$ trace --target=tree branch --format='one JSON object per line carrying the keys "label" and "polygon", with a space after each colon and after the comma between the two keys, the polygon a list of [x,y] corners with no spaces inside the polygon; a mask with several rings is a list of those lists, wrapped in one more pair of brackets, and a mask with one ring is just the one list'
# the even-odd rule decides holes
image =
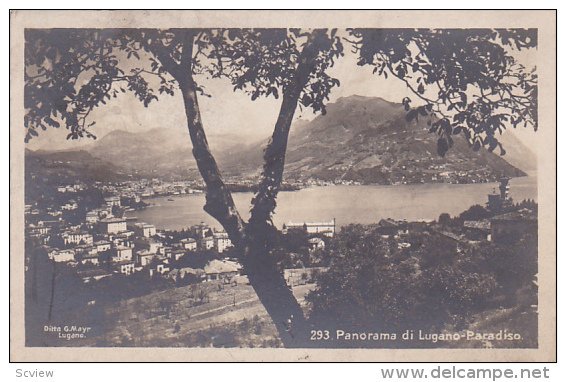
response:
{"label": "tree branch", "polygon": [[[280,111],[275,125],[273,134],[264,154],[264,161],[263,172],[258,191],[252,201],[253,205],[249,222],[252,231],[257,232],[257,228],[263,226],[272,226],[271,216],[276,206],[276,199],[282,181],[289,133],[292,121],[300,95],[314,68],[314,61],[319,52],[317,40],[325,34],[325,30],[315,30],[309,37],[299,57],[299,62],[295,72],[295,81],[284,92]],[[264,232],[260,228],[259,232]]]}
{"label": "tree branch", "polygon": [[197,96],[197,86],[192,76],[192,58],[194,31],[180,31],[183,35],[181,64],[174,63],[169,54],[161,50],[157,56],[167,70],[172,74],[179,84],[183,97],[189,132],[193,147],[193,154],[202,177],[206,185],[206,203],[203,209],[221,223],[235,246],[241,245],[244,237],[244,223],[237,210],[231,194],[223,180],[215,159],[210,150],[202,123]]}

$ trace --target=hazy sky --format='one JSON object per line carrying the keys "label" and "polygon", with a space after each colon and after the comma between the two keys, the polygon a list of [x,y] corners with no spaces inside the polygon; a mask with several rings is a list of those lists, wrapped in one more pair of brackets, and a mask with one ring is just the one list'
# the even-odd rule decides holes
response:
{"label": "hazy sky", "polygon": [[[199,101],[205,129],[210,136],[227,132],[241,134],[246,140],[253,141],[267,137],[271,134],[279,110],[281,99],[267,98],[260,98],[252,102],[247,94],[240,91],[234,92],[229,82],[224,79],[207,79],[202,77],[197,79],[212,97],[200,97]],[[121,94],[117,98],[113,99],[91,113],[91,119],[97,122],[92,132],[100,138],[116,129],[137,132],[155,128],[176,129],[186,129],[186,120],[181,96],[177,93],[174,97],[163,95],[146,109],[131,93]],[[349,52],[346,45],[345,56],[339,59],[329,73],[340,80],[341,86],[333,89],[329,99],[331,103],[341,97],[353,95],[380,97],[393,102],[400,102],[404,96],[411,96],[402,82],[395,78],[385,79],[377,75],[372,75],[372,67],[360,67],[356,65],[355,54]],[[34,149],[70,149],[92,143],[90,139],[66,141],[67,129],[61,128],[40,132],[40,136],[31,140],[27,147]],[[517,58],[528,66],[535,61],[536,50],[520,53]],[[521,129],[516,134],[523,142],[538,138],[531,130]],[[294,118],[313,119],[313,114],[307,110],[302,111],[298,108]]]}

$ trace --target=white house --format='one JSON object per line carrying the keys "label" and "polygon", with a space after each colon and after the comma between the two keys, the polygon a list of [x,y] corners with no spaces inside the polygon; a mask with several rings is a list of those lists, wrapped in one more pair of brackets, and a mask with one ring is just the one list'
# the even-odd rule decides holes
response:
{"label": "white house", "polygon": [[187,239],[182,239],[180,242],[183,249],[190,251],[196,251],[197,247],[197,243],[195,239],[191,238],[185,238]]}
{"label": "white house", "polygon": [[68,202],[61,206],[61,209],[64,210],[74,210],[78,208],[78,206],[77,202],[73,200],[69,200]]}
{"label": "white house", "polygon": [[135,266],[133,261],[123,260],[125,261],[120,261],[115,263],[114,265],[114,269],[119,273],[127,275],[133,274],[135,270]]}
{"label": "white house", "polygon": [[121,206],[120,197],[118,196],[112,196],[104,198],[105,202],[107,205],[108,206],[115,206],[119,207]]}
{"label": "white house", "polygon": [[216,232],[213,237],[214,243],[214,247],[218,253],[222,253],[232,246],[232,243],[228,236],[229,235],[225,232]]}
{"label": "white house", "polygon": [[141,222],[139,223],[135,223],[130,229],[136,234],[139,236],[148,237],[155,236],[156,234],[156,227],[153,225],[146,223]]}
{"label": "white house", "polygon": [[323,239],[316,237],[308,240],[309,250],[313,251],[315,250],[324,249],[325,247],[325,243]]}
{"label": "white house", "polygon": [[209,250],[214,248],[214,238],[211,236],[208,236],[200,238],[198,243],[201,250]]}
{"label": "white house", "polygon": [[103,252],[111,249],[111,244],[109,241],[103,240],[101,240],[94,243],[94,244],[96,247],[98,252]]}
{"label": "white house", "polygon": [[136,252],[136,259],[135,259],[137,264],[143,267],[149,265],[156,256],[156,253],[148,251],[149,250],[145,249],[140,251]]}
{"label": "white house", "polygon": [[164,274],[170,272],[171,269],[170,268],[167,264],[161,263],[158,264],[154,267],[156,268],[151,268],[149,271],[150,277],[152,277],[155,273]]}
{"label": "white house", "polygon": [[75,251],[71,249],[66,249],[62,250],[56,250],[49,253],[49,258],[54,261],[57,262],[74,262],[75,260]]}
{"label": "white house", "polygon": [[204,271],[206,276],[206,281],[221,280],[226,280],[238,275],[239,275],[241,267],[238,263],[232,261],[222,260],[212,260],[204,267]]}
{"label": "white house", "polygon": [[99,220],[99,213],[95,210],[94,210],[86,213],[85,221],[89,224],[94,224],[98,222]]}
{"label": "white house", "polygon": [[113,260],[116,261],[122,261],[126,260],[128,261],[132,260],[132,252],[133,252],[131,247],[122,246],[118,246],[114,249]]}
{"label": "white house", "polygon": [[173,260],[177,261],[181,258],[186,255],[186,250],[182,249],[183,248],[173,249],[170,248],[165,251],[166,257],[170,259],[175,259]]}
{"label": "white house", "polygon": [[93,243],[93,235],[87,232],[76,231],[74,232],[66,232],[62,234],[62,238],[65,244],[65,245],[74,244],[87,244],[92,245]]}
{"label": "white house", "polygon": [[127,227],[126,220],[122,218],[107,218],[100,220],[99,224],[100,224],[102,232],[109,234],[122,232],[127,231]]}

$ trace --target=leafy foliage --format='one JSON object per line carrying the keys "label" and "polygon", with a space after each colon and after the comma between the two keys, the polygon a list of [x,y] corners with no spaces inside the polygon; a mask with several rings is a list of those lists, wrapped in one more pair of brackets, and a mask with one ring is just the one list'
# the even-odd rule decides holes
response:
{"label": "leafy foliage", "polygon": [[453,242],[440,240],[434,232],[412,233],[410,249],[399,249],[392,239],[384,239],[372,227],[356,226],[343,227],[328,255],[331,261],[329,270],[318,277],[318,287],[306,297],[311,305],[313,319],[342,329],[381,330],[403,330],[411,328],[442,330],[447,325],[461,325],[475,313],[486,309],[499,290],[512,295],[521,287],[530,284],[536,272],[536,237],[526,237],[512,247],[488,243],[478,248],[469,247],[459,254]]}
{"label": "leafy foliage", "polygon": [[477,151],[483,146],[491,151],[500,146],[502,156],[505,152],[496,135],[509,126],[537,127],[537,76],[534,68],[530,69],[518,63],[510,51],[537,47],[537,29],[350,29],[353,47],[358,54],[358,66],[370,65],[374,67],[373,72],[386,77],[393,76],[403,81],[416,97],[419,105],[411,107],[411,98],[405,97],[402,101],[407,111],[407,120],[412,121],[427,116],[431,132],[436,132],[439,136],[437,144],[438,154],[444,156],[453,144],[452,135],[463,134],[472,148]]}
{"label": "leafy foliage", "polygon": [[[144,29],[27,29],[25,35],[25,114],[26,141],[38,135],[39,129],[59,128],[62,124],[71,131],[66,139],[96,138],[91,129],[96,123],[87,119],[92,110],[127,91],[132,92],[146,107],[161,94],[174,95],[180,79],[199,74],[229,78],[236,90],[248,91],[253,101],[260,96],[272,96],[276,98],[297,82],[296,69],[304,53],[314,55],[312,67],[299,91],[305,90],[300,103],[315,110],[324,112],[324,104],[332,87],[339,85],[339,81],[327,75],[326,71],[342,53],[343,47],[335,31],[324,30],[311,34],[301,30],[269,29],[174,29],[166,30]],[[183,44],[188,37],[194,46],[191,67],[192,73],[178,73],[176,66],[181,63]],[[316,49],[309,52],[302,52],[310,35],[316,37]],[[199,92],[206,95],[204,87],[196,85]]]}
{"label": "leafy foliage", "polygon": [[26,111],[24,122],[26,129],[26,141],[38,135],[38,129],[45,130],[49,127],[59,128],[63,124],[70,132],[66,139],[77,139],[83,137],[96,138],[89,129],[95,125],[94,121],[89,122],[88,117],[92,110],[128,89],[146,106],[157,97],[143,74],[145,70],[138,68],[128,70],[128,59],[140,60],[140,45],[133,40],[125,37],[122,32],[115,30],[63,29],[37,30],[28,28],[25,33],[25,76],[24,103]]}
{"label": "leafy foliage", "polygon": [[[244,90],[250,94],[252,101],[262,96],[279,98],[279,92],[303,92],[300,101],[302,106],[312,108],[314,112],[325,112],[324,105],[332,88],[340,84],[338,79],[333,78],[326,73],[327,69],[333,66],[336,59],[343,55],[343,46],[341,40],[336,34],[336,29],[329,31],[325,29],[311,31],[296,29],[233,29],[214,31],[210,41],[215,48],[208,57],[213,60],[210,72],[215,77],[227,76],[231,81],[235,90]],[[298,70],[301,62],[308,62],[308,70]]]}

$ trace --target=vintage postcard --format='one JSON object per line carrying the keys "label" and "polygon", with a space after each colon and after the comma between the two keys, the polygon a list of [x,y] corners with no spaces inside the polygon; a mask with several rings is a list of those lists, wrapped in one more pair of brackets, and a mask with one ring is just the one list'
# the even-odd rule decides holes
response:
{"label": "vintage postcard", "polygon": [[552,11],[11,11],[10,186],[11,361],[555,361],[556,345],[556,13]]}

